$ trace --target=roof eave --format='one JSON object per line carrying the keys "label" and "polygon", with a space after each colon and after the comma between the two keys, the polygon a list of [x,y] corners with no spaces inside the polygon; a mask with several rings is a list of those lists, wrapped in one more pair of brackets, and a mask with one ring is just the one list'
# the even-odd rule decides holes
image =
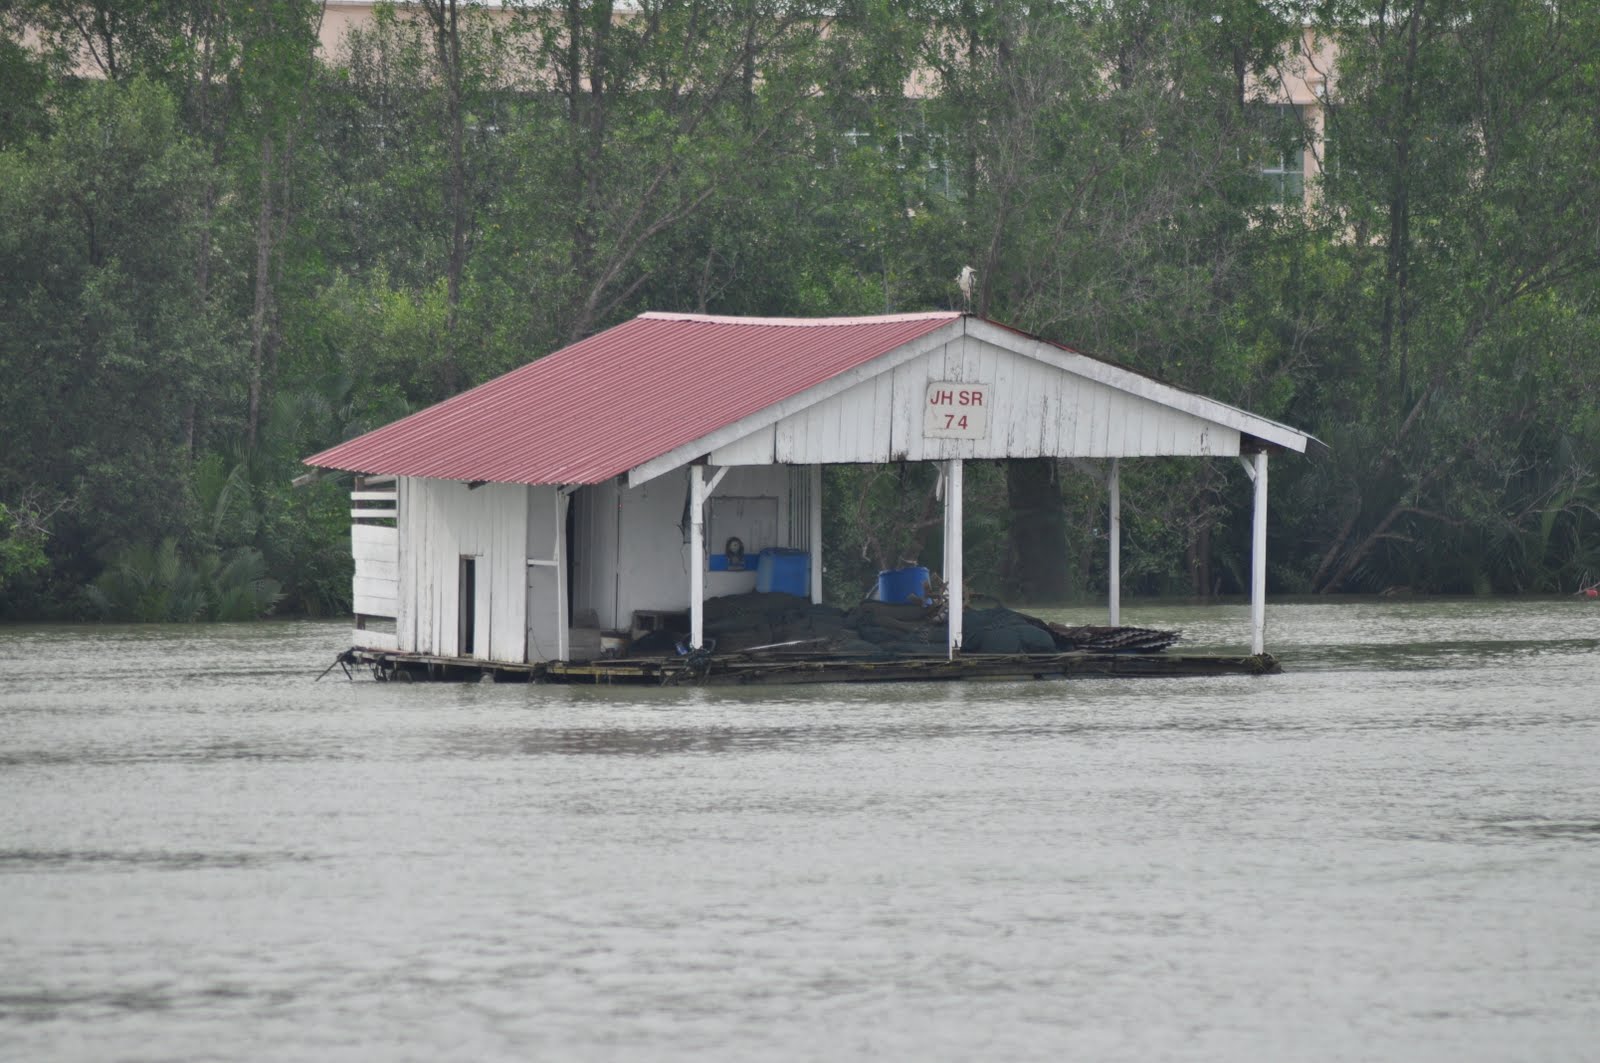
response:
{"label": "roof eave", "polygon": [[1298,453],[1303,453],[1314,436],[1239,408],[1178,387],[1115,364],[983,319],[971,319],[969,334],[1063,370],[1187,413]]}
{"label": "roof eave", "polygon": [[774,424],[793,413],[831,398],[863,381],[889,371],[963,335],[968,318],[956,317],[943,326],[822,382],[640,464],[626,471],[629,485],[636,486],[694,462],[711,451]]}

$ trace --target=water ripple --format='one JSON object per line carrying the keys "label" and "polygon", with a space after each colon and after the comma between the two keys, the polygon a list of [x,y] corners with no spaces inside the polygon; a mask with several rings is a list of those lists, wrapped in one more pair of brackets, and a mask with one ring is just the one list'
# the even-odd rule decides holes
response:
{"label": "water ripple", "polygon": [[92,870],[134,868],[168,871],[257,868],[290,862],[308,862],[316,858],[306,854],[290,852],[212,852],[103,850],[85,849],[19,849],[0,850],[0,872],[44,870]]}

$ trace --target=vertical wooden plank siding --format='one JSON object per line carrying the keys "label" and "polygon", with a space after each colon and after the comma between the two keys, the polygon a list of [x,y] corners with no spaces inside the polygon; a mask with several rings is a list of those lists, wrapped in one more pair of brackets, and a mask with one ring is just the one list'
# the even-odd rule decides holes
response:
{"label": "vertical wooden plank siding", "polygon": [[567,501],[553,485],[540,485],[527,488],[526,540],[522,552],[526,567],[519,589],[525,586],[525,659],[533,661],[566,659],[568,631],[566,598],[565,519]]}
{"label": "vertical wooden plank siding", "polygon": [[1064,440],[1072,439],[1077,417],[1077,407],[1063,398],[1063,388],[1045,386],[1046,375],[1040,371],[1049,367],[1035,366],[1029,368],[1031,385],[1042,397],[1042,429],[1040,439],[1040,456],[1059,454]]}
{"label": "vertical wooden plank siding", "polygon": [[397,622],[397,640],[401,650],[447,656],[458,656],[460,559],[465,556],[476,558],[475,600],[471,604],[475,618],[477,657],[514,663],[524,660],[525,632],[524,568],[528,489],[519,485],[490,484],[472,492],[464,483],[420,478],[401,478],[399,565],[402,585]]}
{"label": "vertical wooden plank siding", "polygon": [[1042,452],[1044,437],[1049,428],[1045,418],[1046,396],[1032,366],[1010,359],[992,358],[993,367],[987,379],[993,383],[991,416],[1003,425],[1007,447],[1015,452],[1014,456],[1030,458],[1039,456]]}
{"label": "vertical wooden plank siding", "polygon": [[945,347],[940,347],[923,356],[895,368],[891,374],[890,421],[891,427],[891,460],[919,460],[922,446],[922,403],[924,402],[930,364],[943,364]]}
{"label": "vertical wooden plank siding", "polygon": [[[966,335],[775,423],[770,460],[795,465],[826,464],[837,462],[1059,456],[1104,457],[1167,454],[1224,455],[1236,452],[1239,432]],[[929,439],[922,431],[927,390],[932,381],[989,385],[988,430],[981,439]],[[760,464],[768,460],[764,429],[714,452],[712,465]]]}
{"label": "vertical wooden plank siding", "polygon": [[1049,367],[1036,363],[1029,364],[1012,359],[1005,364],[1020,364],[1016,387],[1026,388],[1030,400],[1025,407],[1025,420],[1033,420],[1037,424],[1036,439],[1029,457],[1053,455],[1057,452],[1064,432],[1070,432],[1075,407],[1064,399],[1065,385]]}
{"label": "vertical wooden plank siding", "polygon": [[829,400],[783,419],[776,426],[774,461],[787,464],[804,465],[835,460],[840,453],[871,456],[865,460],[889,461],[890,426],[882,415],[884,396],[890,393],[881,374],[849,389]]}
{"label": "vertical wooden plank siding", "polygon": [[415,537],[415,518],[413,502],[412,478],[400,477],[397,482],[399,516],[397,520],[397,567],[400,583],[396,622],[397,648],[404,651],[415,651],[420,642],[417,629],[418,613],[418,585],[415,567],[415,551],[408,547]]}
{"label": "vertical wooden plank siding", "polygon": [[874,388],[873,411],[872,417],[874,434],[873,441],[873,454],[876,461],[883,462],[890,462],[893,449],[893,432],[892,417],[886,416],[884,411],[893,409],[894,379],[892,373],[882,373],[873,379]]}
{"label": "vertical wooden plank siding", "polygon": [[[486,526],[481,526],[482,537],[472,535],[473,529],[462,527],[459,532],[462,543],[475,541],[476,549],[462,550],[475,556],[480,574],[474,583],[477,630],[473,656],[490,659],[505,659],[496,651],[506,636],[507,601],[513,598],[524,599],[523,588],[525,581],[524,569],[519,565],[515,574],[521,578],[509,583],[502,583],[493,571],[506,555],[508,541],[506,522],[496,519],[500,514],[490,512]],[[518,637],[511,661],[521,661],[525,652],[525,638],[520,629],[512,629]],[[504,485],[489,484],[471,493],[475,496],[497,491]],[[526,512],[518,526],[526,533]],[[520,548],[514,556],[525,559],[525,555]],[[494,500],[492,496],[481,501],[486,503]]]}
{"label": "vertical wooden plank siding", "polygon": [[812,544],[810,523],[811,467],[803,466],[789,466],[784,469],[787,480],[787,497],[780,502],[780,510],[787,510],[782,525],[784,529],[784,546],[795,549],[809,550]]}
{"label": "vertical wooden plank siding", "polygon": [[762,428],[741,439],[712,451],[708,459],[710,464],[717,466],[763,465],[773,464],[775,458],[775,437],[778,426],[774,425]]}
{"label": "vertical wooden plank siding", "polygon": [[529,486],[499,484],[488,486],[494,493],[483,503],[494,512],[490,521],[496,532],[490,564],[490,584],[492,589],[491,626],[489,637],[490,654],[493,660],[518,662],[526,660],[526,615],[525,576]]}
{"label": "vertical wooden plank siding", "polygon": [[352,644],[358,647],[376,649],[395,649],[397,637],[391,632],[372,629],[367,622],[374,618],[396,618],[399,606],[398,529],[387,523],[397,518],[398,490],[390,480],[375,485],[359,477],[351,494],[352,607],[356,618],[352,634]]}

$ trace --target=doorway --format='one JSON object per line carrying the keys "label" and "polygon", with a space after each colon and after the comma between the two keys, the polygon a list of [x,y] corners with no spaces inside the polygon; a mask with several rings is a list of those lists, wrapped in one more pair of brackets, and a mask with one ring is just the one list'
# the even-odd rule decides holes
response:
{"label": "doorway", "polygon": [[464,555],[459,559],[458,596],[458,644],[457,655],[463,657],[475,656],[475,614],[476,610],[475,557]]}

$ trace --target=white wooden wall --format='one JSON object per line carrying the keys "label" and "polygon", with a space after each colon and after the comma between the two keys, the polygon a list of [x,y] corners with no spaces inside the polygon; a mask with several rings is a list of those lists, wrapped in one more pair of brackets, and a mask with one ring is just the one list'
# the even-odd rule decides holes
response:
{"label": "white wooden wall", "polygon": [[[964,336],[714,451],[709,460],[715,465],[801,464],[846,462],[1059,456],[1098,457],[1174,455],[1238,455],[1240,432],[969,336]],[[937,439],[924,436],[924,406],[930,382],[985,384],[990,387],[988,435],[980,439]]]}
{"label": "white wooden wall", "polygon": [[380,650],[395,650],[398,640],[393,630],[378,630],[373,625],[373,620],[390,627],[398,612],[398,529],[394,526],[398,493],[392,478],[370,484],[363,477],[351,493],[351,541],[353,562],[352,608],[357,623],[352,636],[352,646]]}
{"label": "white wooden wall", "polygon": [[527,567],[529,490],[538,490],[519,485],[486,484],[473,491],[461,482],[406,477],[399,480],[399,605],[396,628],[399,650],[450,657],[458,656],[460,558],[475,557],[475,658],[521,663],[527,656]]}
{"label": "white wooden wall", "polygon": [[527,561],[526,580],[527,661],[568,659],[567,565],[566,522],[568,499],[552,486],[527,487],[527,541],[524,554]]}
{"label": "white wooden wall", "polygon": [[352,632],[352,646],[377,650],[393,650],[398,647],[397,634],[392,631],[377,630],[370,626],[369,618],[395,619],[399,610],[398,551],[398,529],[391,527],[352,523],[351,533],[354,568],[352,592],[352,608],[357,618],[357,626]]}
{"label": "white wooden wall", "polygon": [[[573,603],[576,610],[593,610],[602,629],[627,629],[635,610],[685,611],[688,607],[690,550],[681,528],[687,491],[687,470],[679,468],[636,488],[621,486],[615,481],[584,487],[574,495]],[[775,544],[794,548],[807,548],[809,525],[803,514],[792,515],[796,484],[802,492],[808,488],[804,471],[775,466],[730,468],[713,496],[777,497],[779,535],[792,541]],[[706,572],[706,595],[714,597],[754,590],[758,573],[752,568],[744,572]]]}

